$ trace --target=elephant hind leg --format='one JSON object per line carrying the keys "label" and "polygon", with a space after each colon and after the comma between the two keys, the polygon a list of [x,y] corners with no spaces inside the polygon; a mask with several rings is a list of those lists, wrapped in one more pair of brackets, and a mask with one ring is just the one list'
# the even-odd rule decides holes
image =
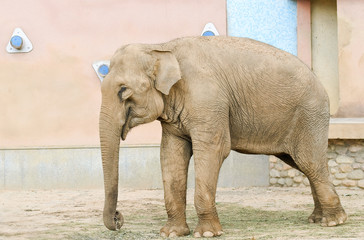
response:
{"label": "elephant hind leg", "polygon": [[340,200],[332,184],[328,182],[328,184],[316,181],[310,180],[310,183],[315,204],[314,212],[309,216],[309,223],[321,223],[322,226],[334,226],[342,224],[347,220],[347,215],[341,205]]}
{"label": "elephant hind leg", "polygon": [[[313,185],[312,181],[310,181],[311,191],[313,196],[314,202],[314,209],[313,213],[309,216],[309,219],[308,219],[310,223],[317,223],[321,222],[322,218],[322,208],[320,203],[317,197],[315,189]],[[277,154],[279,155],[274,155],[290,166],[295,169],[301,172],[302,172],[297,165],[292,157],[288,154]]]}
{"label": "elephant hind leg", "polygon": [[309,222],[321,222],[321,226],[335,226],[344,223],[348,217],[341,205],[339,197],[334,188],[334,187],[329,178],[329,173],[326,155],[327,147],[327,141],[316,141],[312,134],[311,136],[306,138],[307,141],[302,141],[301,144],[296,147],[295,152],[292,157],[299,170],[303,172],[308,178],[310,182],[313,197],[315,205],[315,209],[309,218]]}

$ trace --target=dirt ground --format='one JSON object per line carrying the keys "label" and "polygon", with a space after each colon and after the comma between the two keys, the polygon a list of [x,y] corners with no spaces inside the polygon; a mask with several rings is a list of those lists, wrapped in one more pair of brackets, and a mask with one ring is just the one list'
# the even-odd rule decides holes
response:
{"label": "dirt ground", "polygon": [[[102,189],[98,190],[70,190],[0,191],[0,239],[88,239],[160,239],[159,230],[164,224],[166,220],[162,190],[138,190],[122,189],[119,193],[119,209],[124,214],[125,223],[121,230],[116,232],[108,231],[102,224],[102,212],[104,195]],[[341,239],[364,239],[364,190],[337,189],[344,207],[349,215],[349,221],[340,227],[324,228],[316,224],[309,224],[307,219],[313,208],[313,203],[309,188],[295,188],[253,187],[255,188],[219,189],[216,200],[220,218],[225,234],[217,239]],[[193,205],[193,189],[188,190],[187,220],[192,232],[197,222],[197,217]],[[192,239],[191,235],[179,239]]]}

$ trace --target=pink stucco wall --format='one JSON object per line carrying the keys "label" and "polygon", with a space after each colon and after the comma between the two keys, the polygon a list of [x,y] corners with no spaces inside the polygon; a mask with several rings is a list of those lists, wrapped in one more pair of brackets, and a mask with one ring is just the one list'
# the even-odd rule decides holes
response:
{"label": "pink stucco wall", "polygon": [[311,67],[311,56],[311,17],[310,0],[298,0],[297,3],[297,54],[300,59],[308,66]]}
{"label": "pink stucco wall", "polygon": [[[222,0],[191,0],[181,1],[147,0],[131,1],[106,0],[100,1],[76,0],[41,0],[37,1],[17,0],[2,0],[0,4],[0,48],[0,85],[0,148],[34,147],[45,146],[95,146],[99,145],[98,130],[98,117],[101,98],[100,93],[100,82],[91,65],[94,61],[109,59],[115,50],[123,44],[136,42],[153,43],[167,41],[177,37],[193,35],[200,35],[205,23],[213,22],[221,35],[226,35],[226,2]],[[133,129],[124,144],[151,144],[160,142],[160,127],[158,122]],[[4,50],[15,27],[21,27],[33,43],[34,51],[24,54],[9,54]]]}
{"label": "pink stucco wall", "polygon": [[359,0],[337,0],[338,32],[339,68],[340,94],[340,102],[339,109],[337,113],[337,117],[364,117],[364,102],[363,98],[364,88],[364,27],[364,2]]}
{"label": "pink stucco wall", "polygon": [[[16,1],[2,0],[0,6],[0,148],[63,146],[95,146],[99,145],[98,134],[98,118],[100,102],[100,83],[91,66],[94,61],[109,59],[115,50],[123,44],[135,42],[153,43],[166,41],[178,37],[190,35],[199,35],[207,22],[213,22],[222,36],[226,34],[226,0],[188,0],[184,1],[144,0],[135,1],[131,0],[120,1],[116,0],[92,1],[84,0],[44,0],[34,1],[20,0]],[[339,67],[338,65],[339,79],[340,105],[335,117],[346,118],[364,118],[364,102],[361,97],[364,90],[364,49],[363,45],[364,33],[363,27],[364,11],[363,0],[337,0]],[[297,10],[298,56],[309,65],[311,65],[310,0],[297,0]],[[124,144],[157,144],[160,140],[160,127],[158,122],[133,129]],[[34,48],[32,52],[24,54],[9,54],[4,50],[15,27],[21,27],[32,41]],[[350,137],[349,131],[343,129],[339,135],[332,131],[330,137]],[[364,137],[364,128],[353,125],[352,129],[357,133],[361,129],[359,136]],[[345,126],[352,125],[344,122]]]}

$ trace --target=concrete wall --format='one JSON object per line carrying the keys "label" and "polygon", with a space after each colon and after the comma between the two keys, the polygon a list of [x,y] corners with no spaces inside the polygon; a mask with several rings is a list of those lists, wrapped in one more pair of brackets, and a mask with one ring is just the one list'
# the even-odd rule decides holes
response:
{"label": "concrete wall", "polygon": [[[78,0],[45,0],[33,1],[21,0],[17,1],[4,0],[0,1],[0,46],[4,46],[0,52],[0,86],[0,148],[60,146],[98,146],[98,116],[101,99],[100,92],[100,82],[91,65],[95,61],[109,59],[118,47],[124,44],[136,42],[153,43],[162,42],[183,36],[200,35],[206,23],[213,22],[221,35],[226,35],[226,3],[222,0],[205,1],[201,0],[173,1],[154,0],[124,1],[112,0],[98,1]],[[139,127],[132,131],[125,144],[155,144],[160,142],[160,124],[156,122],[149,125]],[[21,27],[32,42],[34,48],[30,53],[16,54],[6,53],[5,48],[15,27]]]}
{"label": "concrete wall", "polygon": [[[0,189],[47,189],[62,188],[72,189],[103,188],[103,179],[100,149],[98,148],[84,147],[86,148],[59,148],[25,149],[0,150]],[[162,188],[162,181],[159,160],[159,155],[160,149],[158,145],[150,146],[125,146],[120,149],[119,178],[119,186],[125,188],[149,189]],[[258,157],[232,152],[223,164],[219,178],[218,187],[267,186],[269,183],[269,173],[268,175],[269,163],[265,157]],[[192,159],[189,170],[188,187],[194,187],[194,164]]]}
{"label": "concrete wall", "polygon": [[[221,35],[226,35],[226,0],[152,1],[125,1],[109,0],[97,2],[82,0],[68,0],[64,1],[50,0],[31,1],[23,0],[15,1],[5,0],[0,3],[0,46],[6,46],[15,27],[21,27],[33,43],[34,50],[25,54],[9,54],[3,49],[0,53],[0,93],[1,97],[0,106],[0,189],[98,188],[103,186],[101,162],[98,133],[98,118],[100,103],[100,82],[91,66],[94,61],[109,59],[115,50],[122,45],[135,42],[154,43],[167,41],[182,36],[200,35],[205,24],[212,21]],[[162,183],[159,160],[159,147],[161,132],[159,121],[133,129],[122,146],[120,157],[120,186],[134,188],[160,188]],[[264,156],[247,156],[232,152],[228,160],[224,163],[218,186],[231,187],[258,185],[269,185],[268,158]],[[189,186],[193,187],[193,161],[190,168]]]}
{"label": "concrete wall", "polygon": [[[361,95],[364,90],[363,77],[364,35],[362,24],[364,9],[363,1],[355,0],[331,0],[284,0],[280,1],[262,0],[205,0],[170,1],[156,0],[125,1],[109,0],[97,2],[82,0],[63,1],[51,0],[29,1],[23,0],[15,1],[5,0],[0,2],[0,46],[5,46],[0,52],[0,166],[0,188],[10,189],[43,188],[89,188],[102,186],[102,176],[98,134],[98,115],[100,103],[100,82],[90,65],[95,61],[109,59],[115,50],[123,44],[134,42],[156,43],[188,35],[199,35],[207,22],[213,22],[221,35],[248,37],[268,43],[297,55],[308,65],[312,66],[323,81],[332,101],[332,112],[335,116],[330,125],[330,139],[364,139],[364,107]],[[149,188],[160,187],[159,146],[161,131],[158,121],[131,130],[126,142],[122,142],[121,166],[122,186],[126,187]],[[250,156],[233,153],[224,164],[219,186],[234,186],[267,185],[269,175],[268,156]],[[34,48],[32,52],[25,54],[7,54],[5,47],[15,27],[21,27],[32,41]],[[335,41],[337,41],[337,62],[335,58]],[[193,177],[189,177],[189,186],[193,185]]]}

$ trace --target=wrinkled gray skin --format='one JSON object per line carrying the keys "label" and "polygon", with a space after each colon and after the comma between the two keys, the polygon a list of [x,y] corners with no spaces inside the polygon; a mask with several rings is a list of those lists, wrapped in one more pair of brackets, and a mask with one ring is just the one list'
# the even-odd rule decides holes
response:
{"label": "wrinkled gray skin", "polygon": [[118,191],[118,166],[120,137],[124,140],[132,127],[158,119],[162,123],[161,163],[168,223],[160,230],[162,236],[181,236],[191,233],[185,221],[187,173],[190,157],[194,155],[195,163],[195,206],[199,220],[193,235],[197,237],[204,236],[209,237],[221,235],[222,231],[215,205],[215,194],[220,167],[231,149],[242,153],[275,155],[288,164],[304,173],[310,181],[315,207],[308,222],[318,222],[325,226],[333,226],[344,223],[347,217],[342,207],[338,196],[329,180],[329,175],[326,154],[328,142],[329,102],[325,90],[310,69],[294,56],[268,45],[250,39],[223,37],[193,37],[179,39],[159,45],[131,44],[118,49],[111,61],[110,72],[102,83],[102,104],[100,116],[100,133],[105,189],[105,201],[103,217],[105,226],[112,230],[119,229],[123,223],[122,215],[116,210]]}

